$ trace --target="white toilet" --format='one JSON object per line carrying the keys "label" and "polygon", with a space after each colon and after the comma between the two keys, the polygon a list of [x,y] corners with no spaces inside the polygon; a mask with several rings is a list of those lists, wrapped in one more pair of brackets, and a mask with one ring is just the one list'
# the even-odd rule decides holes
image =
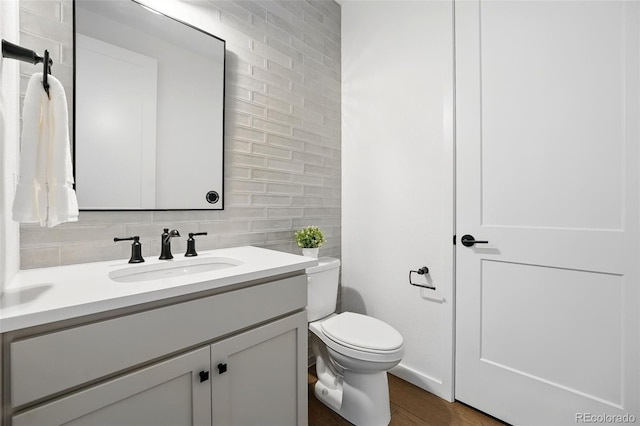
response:
{"label": "white toilet", "polygon": [[338,285],[340,260],[332,258],[325,257],[319,259],[319,265],[306,269],[308,280],[308,296],[307,309],[312,348],[316,363],[317,380],[314,392],[317,398],[344,418],[357,426],[367,426],[388,425],[390,421],[390,409],[387,376],[387,371],[399,363],[404,354],[403,339],[399,332],[384,322],[368,316],[350,312],[335,314]]}

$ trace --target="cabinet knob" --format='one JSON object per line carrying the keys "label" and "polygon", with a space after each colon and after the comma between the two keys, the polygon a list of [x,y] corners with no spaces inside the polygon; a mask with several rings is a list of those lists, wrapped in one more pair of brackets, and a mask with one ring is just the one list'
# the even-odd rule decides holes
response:
{"label": "cabinet knob", "polygon": [[227,370],[227,364],[225,363],[219,363],[217,366],[220,375],[226,372]]}
{"label": "cabinet knob", "polygon": [[209,371],[201,371],[200,373],[199,371],[200,382],[203,382],[208,380],[209,378]]}

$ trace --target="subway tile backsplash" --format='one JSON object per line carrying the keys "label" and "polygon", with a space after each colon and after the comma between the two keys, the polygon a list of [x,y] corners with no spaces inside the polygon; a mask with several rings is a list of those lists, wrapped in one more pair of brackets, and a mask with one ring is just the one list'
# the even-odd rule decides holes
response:
{"label": "subway tile backsplash", "polygon": [[[186,235],[190,232],[208,231],[208,236],[198,237],[198,250],[245,245],[253,245],[299,254],[293,238],[295,229],[312,224],[320,226],[328,239],[320,255],[340,257],[341,202],[340,61],[340,7],[334,0],[301,0],[259,1],[203,0],[197,3],[202,12],[210,14],[220,25],[216,35],[227,40],[225,124],[225,211],[82,212],[77,223],[60,225],[52,229],[29,225],[21,226],[21,268],[26,269],[129,257],[129,244],[112,242],[114,236],[141,235],[144,256],[157,256],[160,251],[160,235],[164,227],[179,229],[183,237],[174,240],[173,253],[178,255],[186,249]],[[72,95],[72,39],[71,0],[20,0],[21,43],[38,51],[49,48],[54,59],[53,73],[64,84],[69,100]],[[21,94],[25,91],[28,78],[38,67],[22,63]]]}

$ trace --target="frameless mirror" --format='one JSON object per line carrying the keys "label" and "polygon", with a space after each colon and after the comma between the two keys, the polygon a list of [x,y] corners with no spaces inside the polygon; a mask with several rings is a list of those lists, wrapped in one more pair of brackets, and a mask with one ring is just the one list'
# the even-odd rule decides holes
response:
{"label": "frameless mirror", "polygon": [[132,0],[74,0],[75,52],[75,139],[74,150],[76,189],[80,210],[156,210],[223,209],[223,164],[225,41],[185,23],[157,12]]}

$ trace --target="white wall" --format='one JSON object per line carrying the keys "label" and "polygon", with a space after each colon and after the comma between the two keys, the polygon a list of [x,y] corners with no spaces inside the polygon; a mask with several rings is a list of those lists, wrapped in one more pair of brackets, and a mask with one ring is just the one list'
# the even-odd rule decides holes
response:
{"label": "white wall", "polygon": [[[5,285],[12,279],[19,267],[19,227],[11,218],[11,211],[16,177],[19,127],[19,65],[18,61],[2,58],[0,62],[0,178],[0,241],[0,296],[2,295]],[[19,44],[18,33],[18,2],[0,1],[0,37],[14,43]]]}
{"label": "white wall", "polygon": [[[342,197],[343,309],[361,312],[384,320],[399,330],[405,339],[406,355],[393,373],[446,399],[453,399],[453,214],[453,7],[451,1],[350,1],[342,4],[342,165],[343,193]],[[436,292],[411,286],[408,281],[409,272],[423,266],[431,268],[428,282],[436,286]],[[415,282],[426,282],[422,277],[414,275]]]}

